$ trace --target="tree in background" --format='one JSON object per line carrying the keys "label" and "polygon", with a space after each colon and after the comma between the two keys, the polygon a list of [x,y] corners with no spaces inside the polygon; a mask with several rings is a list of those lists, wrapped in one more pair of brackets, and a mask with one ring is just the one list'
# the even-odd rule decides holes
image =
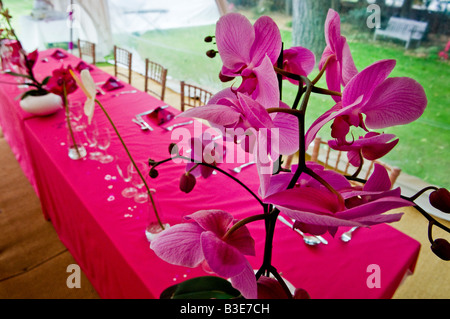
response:
{"label": "tree in background", "polygon": [[324,25],[329,7],[330,9],[333,1],[329,0],[293,0],[292,13],[293,11],[292,36],[293,41],[292,46],[300,46],[309,48],[316,56],[317,63],[325,47]]}

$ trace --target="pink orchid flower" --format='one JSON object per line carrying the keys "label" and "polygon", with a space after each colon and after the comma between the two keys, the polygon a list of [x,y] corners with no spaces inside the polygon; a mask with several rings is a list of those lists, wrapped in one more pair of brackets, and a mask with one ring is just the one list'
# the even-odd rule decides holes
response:
{"label": "pink orchid flower", "polygon": [[[310,74],[313,70],[315,66],[315,57],[313,52],[305,48],[299,46],[290,48],[283,51],[283,69],[288,72],[299,75],[306,76]],[[298,81],[288,78],[291,83],[298,85]]]}
{"label": "pink orchid flower", "polygon": [[70,94],[76,91],[78,87],[77,83],[70,72],[73,68],[69,65],[68,67],[63,67],[56,69],[52,72],[52,76],[47,84],[47,89],[51,92],[58,95],[62,96],[65,94]]}
{"label": "pink orchid flower", "polygon": [[401,218],[402,213],[382,215],[388,210],[414,205],[409,201],[400,198],[400,189],[388,190],[390,186],[389,176],[383,166],[376,164],[373,173],[362,190],[355,188],[342,188],[338,195],[324,188],[308,187],[298,187],[275,193],[265,198],[264,202],[275,205],[279,210],[290,218],[296,221],[295,226],[306,232],[318,235],[328,231],[333,237],[339,226],[361,226],[366,227],[377,224],[397,221]]}
{"label": "pink orchid flower", "polygon": [[276,24],[270,17],[264,16],[259,18],[253,26],[246,17],[238,13],[230,13],[220,18],[216,26],[216,40],[218,51],[223,62],[223,66],[221,72],[221,79],[226,78],[231,79],[237,76],[242,76],[243,80],[241,85],[239,91],[251,94],[257,89],[256,95],[265,94],[271,95],[275,94],[278,88],[276,75],[273,68],[280,54],[282,45],[280,32]]}
{"label": "pink orchid flower", "polygon": [[381,158],[393,149],[398,143],[399,139],[394,139],[396,135],[390,134],[382,134],[374,132],[369,132],[364,136],[353,142],[348,144],[341,144],[335,140],[328,141],[328,145],[335,150],[348,151],[347,156],[350,164],[358,168],[361,164],[360,151],[363,158],[370,160],[375,160]]}
{"label": "pink orchid flower", "polygon": [[[250,135],[251,145],[246,145],[246,151],[253,151],[253,145],[257,145],[257,141],[265,140],[267,142],[267,151],[272,154],[272,158],[276,158],[279,155],[271,148],[272,142],[277,143],[278,150],[280,154],[292,154],[298,150],[298,121],[294,116],[283,113],[275,113],[269,114],[266,109],[267,107],[251,97],[245,94],[239,92],[235,93],[230,89],[226,89],[213,96],[207,105],[202,106],[190,109],[178,116],[200,118],[209,121],[212,125],[221,130],[223,134],[235,134],[235,140],[239,140],[244,134]],[[289,107],[277,99],[274,99],[268,107]]]}
{"label": "pink orchid flower", "polygon": [[244,255],[255,256],[255,243],[246,226],[241,227],[225,238],[223,237],[236,221],[231,214],[220,210],[203,210],[185,217],[189,222],[176,225],[165,230],[151,243],[151,247],[158,257],[171,264],[194,268],[202,264],[221,277],[230,278],[233,287],[239,290],[245,298],[252,299],[257,298],[257,289],[256,278],[251,266]]}
{"label": "pink orchid flower", "polygon": [[[355,65],[347,42],[345,37],[341,35],[340,28],[340,19],[339,14],[335,11],[329,8],[325,24],[325,37],[327,45],[322,55],[319,65],[320,71],[324,66],[326,61],[330,59],[327,66],[326,73],[326,79],[328,88],[333,91],[341,92],[341,85],[346,86],[352,77],[356,75],[358,71]],[[333,96],[333,98],[336,102],[340,100],[340,96]]]}
{"label": "pink orchid flower", "polygon": [[338,102],[335,106],[317,119],[311,126],[306,134],[306,146],[311,143],[319,130],[329,121],[334,120],[332,127],[332,137],[338,139],[341,144],[346,143],[345,138],[351,126],[360,127],[364,129],[380,129],[392,126],[407,124],[419,118],[423,113],[427,104],[426,94],[422,86],[416,81],[407,77],[388,78],[396,64],[396,60],[381,60],[367,67],[351,79],[343,91],[342,101]]}

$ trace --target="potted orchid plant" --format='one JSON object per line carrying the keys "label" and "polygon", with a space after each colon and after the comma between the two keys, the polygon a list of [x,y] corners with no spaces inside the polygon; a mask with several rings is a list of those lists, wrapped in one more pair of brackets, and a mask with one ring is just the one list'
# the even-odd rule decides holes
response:
{"label": "potted orchid plant", "polygon": [[[157,167],[173,159],[183,159],[189,162],[180,180],[180,189],[187,193],[193,189],[199,176],[206,178],[215,170],[228,176],[253,195],[261,207],[261,213],[236,221],[232,213],[208,207],[185,217],[186,222],[172,226],[159,234],[151,243],[151,249],[162,259],[171,264],[189,267],[204,265],[217,276],[195,278],[168,288],[160,298],[275,298],[308,298],[308,293],[301,289],[291,291],[272,263],[272,243],[275,226],[282,215],[292,220],[295,228],[314,235],[321,235],[327,232],[334,236],[340,226],[366,227],[400,220],[402,213],[384,214],[393,209],[414,205],[430,222],[430,228],[435,225],[449,232],[448,228],[438,222],[413,202],[426,191],[431,190],[430,203],[446,213],[450,213],[450,198],[448,190],[430,187],[409,198],[402,196],[400,188],[392,189],[386,168],[377,164],[368,181],[357,177],[365,160],[376,160],[391,151],[398,142],[394,135],[374,131],[392,126],[408,124],[420,117],[426,108],[427,100],[423,87],[414,79],[389,77],[396,64],[395,60],[378,61],[360,71],[355,67],[346,38],[340,34],[340,18],[337,12],[330,9],[325,23],[326,47],[318,64],[320,70],[315,78],[309,77],[315,66],[315,55],[306,48],[294,47],[284,50],[278,27],[270,17],[262,16],[253,25],[241,14],[231,13],[221,17],[216,26],[215,40],[218,49],[207,51],[209,57],[220,55],[223,65],[219,78],[223,83],[234,79],[233,86],[214,95],[207,105],[187,110],[179,116],[206,120],[224,136],[237,142],[246,141],[242,149],[254,155],[260,183],[258,195],[254,193],[236,178],[218,167],[219,157],[223,155],[212,140],[204,134],[191,139],[191,157],[182,156],[176,143],[170,146],[171,157],[161,161],[149,160],[151,177],[158,177]],[[350,164],[355,167],[355,173],[350,177],[326,169],[320,164],[306,161],[306,150],[321,128],[331,123],[330,147],[347,152]],[[255,255],[255,243],[246,225],[261,220],[265,221],[266,233],[263,263],[255,273],[245,256]],[[331,97],[332,107],[316,119],[308,129],[304,120],[311,94],[324,94]],[[283,79],[299,87],[296,99],[291,107],[280,100]],[[444,239],[433,240],[430,236],[433,251],[444,260],[449,260],[450,244]],[[298,152],[298,164],[288,168],[281,167],[282,159]],[[360,128],[366,133],[357,139],[349,137],[353,128]],[[325,74],[327,87],[319,87],[317,82]]]}
{"label": "potted orchid plant", "polygon": [[39,57],[38,49],[28,54],[24,49],[11,24],[11,16],[8,9],[4,7],[0,0],[0,50],[1,66],[4,73],[15,77],[19,80],[16,83],[2,82],[7,84],[18,85],[28,88],[21,96],[20,106],[29,113],[37,115],[49,115],[61,109],[63,105],[62,94],[55,94],[48,89],[47,85],[52,76],[47,76],[41,82],[37,79],[34,73],[34,68]]}

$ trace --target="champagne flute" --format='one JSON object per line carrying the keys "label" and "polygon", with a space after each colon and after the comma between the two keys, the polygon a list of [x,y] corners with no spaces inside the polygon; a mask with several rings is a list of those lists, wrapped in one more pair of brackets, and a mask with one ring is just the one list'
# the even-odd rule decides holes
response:
{"label": "champagne flute", "polygon": [[[131,181],[133,185],[137,188],[137,192],[134,196],[134,200],[138,203],[143,203],[147,202],[149,198],[148,197],[147,190],[144,188],[145,184],[141,177],[139,173],[133,165],[129,165],[129,170],[131,177]],[[144,178],[148,175],[147,174],[149,169],[146,163],[142,161],[138,161],[137,160],[136,165]]]}
{"label": "champagne flute", "polygon": [[84,134],[88,143],[89,148],[93,149],[89,153],[89,158],[92,160],[98,160],[102,154],[97,148],[99,132],[96,121],[92,121],[91,125],[87,125],[84,131]]}
{"label": "champagne flute", "polygon": [[[117,157],[116,166],[117,170],[119,174],[125,182],[126,183],[127,183],[131,182],[132,178],[131,171],[131,167],[133,164],[127,158],[127,160]],[[129,187],[124,188],[121,193],[123,197],[130,198],[134,197],[137,193],[137,189],[131,186],[127,186]]]}
{"label": "champagne flute", "polygon": [[86,127],[86,121],[84,121],[84,108],[81,102],[77,101],[75,101],[70,103],[69,108],[69,114],[73,124],[72,125],[74,126],[75,130],[80,132],[84,130]]}
{"label": "champagne flute", "polygon": [[106,150],[110,147],[111,141],[111,134],[109,129],[107,128],[99,128],[99,134],[97,138],[97,145],[99,149],[104,151],[104,155],[103,153],[99,158],[99,161],[103,164],[110,163],[115,160],[113,156],[108,154]]}

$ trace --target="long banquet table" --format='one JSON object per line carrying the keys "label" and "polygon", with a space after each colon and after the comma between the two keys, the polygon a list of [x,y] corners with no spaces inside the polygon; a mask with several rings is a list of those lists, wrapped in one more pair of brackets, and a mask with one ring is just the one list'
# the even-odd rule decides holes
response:
{"label": "long banquet table", "polygon": [[[116,169],[115,163],[103,164],[86,158],[75,162],[67,156],[65,121],[63,111],[44,117],[31,116],[20,109],[16,97],[21,91],[6,85],[0,85],[0,125],[26,175],[34,186],[42,204],[43,215],[51,221],[62,242],[68,249],[102,298],[158,298],[161,292],[169,286],[187,279],[208,274],[200,267],[193,269],[168,264],[157,257],[150,248],[144,232],[147,212],[145,204],[137,204],[133,200],[122,197],[120,193],[125,186]],[[299,235],[280,222],[274,237],[273,264],[283,276],[296,287],[306,289],[312,298],[391,298],[405,276],[413,272],[419,253],[420,243],[388,225],[380,225],[367,229],[360,229],[352,241],[346,244],[338,238],[346,229],[340,230],[334,239],[326,235],[329,245],[307,246]],[[165,221],[172,225],[181,222],[183,216],[204,209],[222,209],[231,213],[238,219],[260,212],[256,200],[225,176],[216,174],[207,179],[198,178],[196,188],[189,195],[179,191],[179,178],[185,169],[184,165],[168,162],[158,168],[159,178],[147,180],[151,187],[156,189],[155,198]],[[161,160],[169,157],[168,146],[172,141],[170,132],[154,125],[154,132],[143,132],[131,119],[137,114],[166,104],[146,93],[125,94],[115,97],[115,93],[135,89],[126,83],[124,88],[98,97],[107,110],[136,160]],[[35,71],[39,78],[43,78],[62,64],[76,66],[80,60],[72,54],[60,61],[50,58],[53,50],[42,51]],[[257,255],[249,259],[255,270],[261,265],[264,242],[264,223],[260,221],[248,225],[256,243]],[[256,192],[258,188],[256,169],[252,165],[236,176]],[[122,157],[126,155],[117,137],[114,134],[108,153]],[[106,81],[111,76],[95,66],[91,74],[96,82]],[[99,126],[109,126],[106,117],[96,105],[94,118]],[[380,286],[374,287],[368,283],[373,271],[372,265],[378,266]],[[70,101],[85,101],[80,89],[70,95]],[[227,170],[239,164],[224,163],[219,166]],[[184,118],[176,118],[170,123],[185,122]],[[194,125],[186,126],[193,133]],[[7,75],[0,75],[2,81],[7,79]],[[47,64],[40,60],[48,57]],[[170,107],[173,113],[180,112]]]}

